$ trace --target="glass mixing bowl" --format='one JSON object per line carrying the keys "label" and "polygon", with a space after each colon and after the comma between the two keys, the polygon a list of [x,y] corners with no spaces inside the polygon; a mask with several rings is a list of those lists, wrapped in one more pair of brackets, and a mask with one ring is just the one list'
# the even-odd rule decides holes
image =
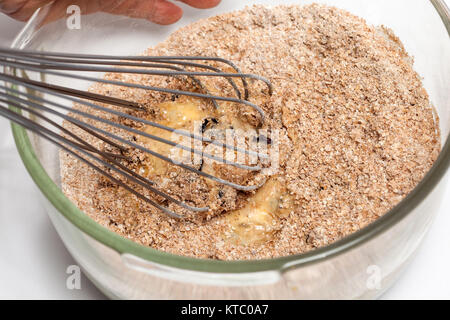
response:
{"label": "glass mixing bowl", "polygon": [[[450,163],[450,43],[449,39],[450,25],[449,11],[441,0],[408,0],[337,0],[333,1],[315,1],[340,7],[364,18],[371,24],[389,26],[400,37],[409,53],[415,57],[415,68],[424,78],[424,84],[430,95],[440,119],[443,148],[439,158],[421,183],[398,205],[374,223],[332,245],[304,254],[268,260],[237,261],[231,262],[197,259],[166,253],[137,244],[114,233],[96,223],[69,201],[61,191],[58,150],[47,142],[13,124],[13,131],[17,146],[24,163],[43,195],[45,206],[54,225],[67,248],[91,280],[110,298],[213,299],[257,299],[372,298],[380,296],[394,281],[413,255],[427,231],[441,201],[445,188],[441,180]],[[169,33],[181,26],[201,18],[241,8],[250,4],[305,4],[313,1],[226,0],[216,9],[201,11],[186,8],[184,18],[174,26],[158,26],[144,21],[98,13],[82,17],[80,30],[67,29],[65,18],[45,25],[41,22],[47,18],[52,4],[37,11],[13,43],[14,48],[76,53],[134,55],[166,38]],[[86,84],[71,81],[70,86],[86,90]]]}

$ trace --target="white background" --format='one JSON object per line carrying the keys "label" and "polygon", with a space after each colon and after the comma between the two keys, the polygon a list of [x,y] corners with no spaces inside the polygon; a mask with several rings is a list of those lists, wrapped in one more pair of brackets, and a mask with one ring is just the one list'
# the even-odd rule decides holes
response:
{"label": "white background", "polygon": [[[16,151],[8,122],[0,118],[0,299],[101,299],[105,298],[84,276],[81,281],[82,290],[70,290],[66,289],[67,267],[76,263],[63,245],[40,203],[37,192]],[[447,183],[447,196],[434,223],[416,257],[397,282],[382,298],[387,299],[450,299],[450,183]],[[0,46],[4,47],[9,46],[12,40],[23,25],[0,14]],[[444,180],[450,181],[450,177],[448,173]]]}

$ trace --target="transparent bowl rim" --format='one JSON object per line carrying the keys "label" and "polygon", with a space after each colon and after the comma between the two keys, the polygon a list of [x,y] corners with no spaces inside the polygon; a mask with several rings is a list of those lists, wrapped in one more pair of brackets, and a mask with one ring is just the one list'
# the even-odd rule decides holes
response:
{"label": "transparent bowl rim", "polygon": [[[424,200],[444,176],[450,164],[450,135],[447,136],[446,142],[438,158],[428,173],[407,197],[387,213],[376,221],[362,229],[330,245],[306,253],[277,258],[258,260],[224,261],[209,259],[201,259],[172,254],[138,244],[115,233],[97,223],[73,204],[49,176],[41,164],[34,151],[26,130],[12,123],[12,130],[17,148],[24,164],[35,183],[52,205],[70,222],[86,234],[121,254],[128,253],[149,261],[168,266],[187,270],[217,273],[246,273],[278,270],[283,271],[313,263],[317,263],[335,256],[361,245],[387,230],[403,219]],[[430,0],[441,18],[450,36],[450,12],[443,0]],[[12,46],[16,48],[21,39],[34,24],[40,12],[38,10],[18,35]]]}

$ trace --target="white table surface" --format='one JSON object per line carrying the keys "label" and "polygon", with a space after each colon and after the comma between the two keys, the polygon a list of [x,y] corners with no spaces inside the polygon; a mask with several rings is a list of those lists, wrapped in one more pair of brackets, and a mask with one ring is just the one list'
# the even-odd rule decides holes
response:
{"label": "white table surface", "polygon": [[[81,290],[70,290],[66,288],[67,267],[76,263],[64,247],[43,208],[38,197],[36,188],[24,167],[15,148],[8,121],[0,119],[0,288],[0,299],[102,299],[106,298],[84,276],[81,280]],[[450,299],[450,183],[447,183],[447,197],[443,204],[439,213],[416,257],[397,282],[382,298],[387,299]],[[8,46],[21,27],[21,23],[12,20],[4,15],[0,15],[0,46]],[[450,177],[448,173],[444,180],[450,181]]]}

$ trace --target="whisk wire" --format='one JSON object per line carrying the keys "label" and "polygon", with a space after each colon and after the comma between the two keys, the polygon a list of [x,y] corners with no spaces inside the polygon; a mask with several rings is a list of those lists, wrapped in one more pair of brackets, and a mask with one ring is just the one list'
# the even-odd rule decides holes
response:
{"label": "whisk wire", "polygon": [[[44,82],[5,73],[0,75],[0,79],[15,86],[28,88],[26,93],[8,86],[0,86],[0,115],[35,133],[75,157],[113,182],[172,217],[181,218],[177,213],[151,199],[110,173],[114,172],[127,181],[144,188],[168,201],[194,212],[208,211],[209,207],[194,207],[158,189],[156,183],[139,174],[122,164],[119,160],[131,161],[124,153],[131,148],[136,149],[218,183],[243,191],[249,191],[257,189],[263,184],[246,186],[240,185],[215,176],[196,168],[174,160],[166,156],[82,120],[86,119],[132,133],[215,161],[242,169],[254,171],[262,170],[260,165],[251,166],[231,161],[149,133],[72,107],[73,103],[82,104],[90,108],[141,123],[183,136],[262,159],[269,158],[266,154],[244,149],[188,131],[175,129],[110,108],[101,106],[93,102],[129,109],[142,110],[141,106],[135,102]],[[44,73],[56,76],[131,88],[155,91],[180,96],[186,96],[209,100],[218,109],[218,101],[237,103],[251,107],[259,113],[261,125],[264,120],[264,112],[260,107],[248,100],[250,95],[247,79],[262,81],[267,85],[268,93],[272,95],[273,89],[269,81],[257,75],[242,73],[234,63],[225,59],[212,57],[162,56],[123,56],[85,55],[12,50],[0,48],[0,65],[9,68]],[[195,92],[158,87],[62,72],[63,71],[141,74],[152,76],[189,77],[202,92]],[[99,150],[79,136],[41,113],[47,113],[69,122],[120,151],[119,153]],[[231,85],[237,97],[227,97],[210,94],[201,81],[200,77],[222,77]],[[71,107],[45,99],[41,95],[29,94],[30,89],[43,94],[47,94],[70,101]],[[224,72],[219,68],[206,64],[198,63],[201,61],[223,63],[235,72]],[[35,116],[49,125],[52,130],[23,115],[20,111],[24,111]],[[240,79],[244,91],[242,94],[234,79]],[[184,67],[194,68],[208,71],[193,71],[184,69]],[[68,114],[60,112],[55,109],[65,110]],[[15,111],[8,109],[7,105],[13,107]]]}

